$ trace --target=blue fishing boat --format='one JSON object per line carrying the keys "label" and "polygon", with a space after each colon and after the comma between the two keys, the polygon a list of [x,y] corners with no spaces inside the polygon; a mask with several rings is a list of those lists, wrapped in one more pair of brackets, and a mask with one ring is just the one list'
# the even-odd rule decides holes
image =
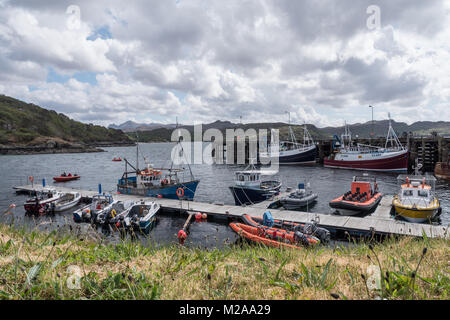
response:
{"label": "blue fishing boat", "polygon": [[[117,187],[117,191],[122,194],[137,195],[147,197],[152,197],[174,199],[193,200],[199,181],[195,179],[189,166],[189,179],[183,179],[179,176],[184,175],[184,168],[174,168],[173,165],[169,168],[153,168],[151,164],[146,160],[146,165],[145,169],[139,169],[138,160],[135,167],[124,157],[125,167],[125,171],[122,176],[118,181]],[[137,143],[137,159],[139,154],[139,149]],[[180,152],[184,152],[180,144]],[[133,169],[131,171],[127,170],[129,166]]]}

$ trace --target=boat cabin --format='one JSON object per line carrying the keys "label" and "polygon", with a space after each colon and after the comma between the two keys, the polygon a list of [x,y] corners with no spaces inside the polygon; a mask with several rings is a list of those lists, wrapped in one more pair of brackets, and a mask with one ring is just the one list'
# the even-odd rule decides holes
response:
{"label": "boat cabin", "polygon": [[235,174],[235,184],[239,186],[259,186],[261,182],[261,173],[257,171],[237,171]]}

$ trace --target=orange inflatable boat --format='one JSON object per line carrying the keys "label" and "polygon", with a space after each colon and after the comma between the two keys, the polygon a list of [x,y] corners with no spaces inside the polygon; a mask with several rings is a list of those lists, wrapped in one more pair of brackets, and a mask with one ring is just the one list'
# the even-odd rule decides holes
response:
{"label": "orange inflatable boat", "polygon": [[284,247],[295,248],[299,249],[302,245],[307,246],[317,244],[321,241],[314,237],[308,237],[300,232],[289,232],[281,229],[264,227],[263,226],[255,227],[240,223],[230,223],[231,228],[242,237],[251,241],[264,244],[268,246],[279,248]]}
{"label": "orange inflatable boat", "polygon": [[375,210],[379,203],[383,195],[378,190],[378,186],[375,178],[366,175],[362,177],[354,177],[351,186],[351,190],[339,197],[333,200],[329,203],[330,207],[336,209],[336,213],[343,215],[353,215],[365,213],[369,213]]}

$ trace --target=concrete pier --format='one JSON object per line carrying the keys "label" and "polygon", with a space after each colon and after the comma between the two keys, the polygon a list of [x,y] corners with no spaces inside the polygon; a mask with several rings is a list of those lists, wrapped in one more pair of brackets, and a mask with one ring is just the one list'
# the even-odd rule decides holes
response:
{"label": "concrete pier", "polygon": [[[319,226],[329,229],[332,233],[339,234],[347,233],[352,236],[391,235],[421,237],[425,234],[431,238],[449,238],[448,226],[412,223],[405,221],[397,220],[390,216],[392,196],[384,196],[375,212],[368,216],[364,217],[355,217],[343,216],[321,213],[313,213],[275,209],[269,209],[275,219],[300,223],[307,223],[313,220],[318,221]],[[226,218],[239,218],[244,214],[248,214],[252,216],[262,217],[268,205],[278,200],[276,196],[274,198],[259,204],[244,207],[231,205],[221,205],[202,202],[174,200],[170,199],[149,198],[160,204],[163,209],[175,211],[192,212],[198,211],[209,215],[218,216]],[[79,192],[83,197],[90,198],[98,192],[56,186],[52,186],[55,190],[63,192]],[[13,187],[18,192],[28,192],[32,193],[44,189],[41,185],[26,185]],[[114,199],[123,200],[141,200],[141,196],[117,194],[113,195]]]}

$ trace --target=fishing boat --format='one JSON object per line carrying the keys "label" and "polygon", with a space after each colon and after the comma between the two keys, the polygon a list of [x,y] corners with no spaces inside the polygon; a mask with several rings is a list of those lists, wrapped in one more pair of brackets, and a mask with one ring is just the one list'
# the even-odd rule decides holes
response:
{"label": "fishing boat", "polygon": [[70,173],[66,175],[64,172],[62,175],[55,177],[53,177],[53,180],[56,182],[65,182],[79,179],[81,177],[77,174],[72,175],[71,173]]}
{"label": "fishing boat", "polygon": [[397,179],[400,185],[401,190],[394,198],[392,204],[397,215],[408,221],[417,223],[430,221],[441,213],[441,209],[439,201],[434,193],[436,178],[431,175],[420,175],[419,170],[421,166],[416,164],[416,169],[414,175],[399,175]]}
{"label": "fishing boat", "polygon": [[234,185],[229,187],[234,198],[236,205],[245,205],[257,203],[269,199],[275,195],[279,194],[281,186],[281,182],[274,180],[270,180],[262,181],[260,177],[264,174],[270,175],[274,173],[256,169],[252,161],[243,171],[236,171]]}
{"label": "fishing boat", "polygon": [[443,179],[450,180],[450,160],[446,161],[448,162],[437,162],[435,166],[434,173],[437,178]]}
{"label": "fishing boat", "polygon": [[[139,168],[139,145],[137,142],[136,155],[136,166],[131,165],[128,160],[124,157],[125,167],[125,171],[122,176],[118,181],[117,187],[117,191],[122,194],[139,195],[139,196],[189,200],[193,200],[199,181],[194,177],[188,162],[189,175],[186,179],[185,168],[175,168],[172,161],[171,167],[165,168],[155,168],[149,163],[147,158],[144,157],[146,165],[145,169]],[[179,140],[176,147],[176,154],[184,156],[184,151]],[[133,169],[131,171],[127,170],[129,166]]]}
{"label": "fishing boat", "polygon": [[81,194],[77,192],[68,192],[55,201],[51,203],[48,209],[51,213],[55,212],[59,212],[67,210],[75,206],[80,202],[81,198]]}
{"label": "fishing boat", "polygon": [[117,158],[116,157],[111,160],[114,162],[120,162],[123,160],[119,157],[120,158]]}
{"label": "fishing boat", "polygon": [[24,208],[27,213],[40,214],[44,213],[51,203],[53,203],[62,197],[63,193],[57,191],[53,188],[46,188],[41,191],[36,192],[35,197],[28,199],[24,204]]}
{"label": "fishing boat", "polygon": [[[302,233],[307,236],[312,236],[320,240],[320,242],[325,243],[330,242],[330,233],[327,229],[317,226],[317,221],[313,221],[310,223],[297,223],[289,221],[280,220],[274,219],[273,222],[272,227],[289,231],[298,231]],[[263,218],[251,216],[244,214],[242,217],[242,221],[246,224],[255,227],[257,227],[264,224]]]}
{"label": "fishing boat", "polygon": [[[311,206],[316,202],[318,195],[312,192],[309,188],[305,188],[305,183],[299,183],[298,188],[287,196],[280,199],[280,203],[285,209],[290,210],[296,210]],[[308,185],[309,187],[309,182]]]}
{"label": "fishing boat", "polygon": [[111,223],[116,225],[119,229],[124,228],[128,230],[139,230],[147,234],[152,228],[156,222],[156,215],[160,209],[160,205],[155,202],[151,201],[142,201],[133,205],[126,210],[119,214],[113,219],[112,218]]}
{"label": "fishing boat", "polygon": [[311,165],[316,163],[317,148],[305,124],[303,128],[303,143],[297,142],[295,135],[290,124],[290,116],[289,119],[289,140],[283,141],[279,143],[272,141],[266,150],[262,150],[259,154],[260,162],[266,164],[270,162],[274,163],[290,165]]}
{"label": "fishing boat", "polygon": [[93,196],[91,203],[73,212],[73,218],[74,222],[91,222],[91,223],[95,221],[98,213],[105,209],[107,206],[111,205],[113,201],[113,197],[111,195],[103,194],[99,194]]}
{"label": "fishing boat", "polygon": [[135,204],[135,201],[128,201],[114,200],[113,202],[98,212],[94,221],[95,224],[100,225],[106,226],[110,225],[114,218]]}
{"label": "fishing boat", "polygon": [[282,247],[299,249],[303,246],[315,245],[319,243],[318,239],[311,237],[307,237],[300,232],[289,232],[285,230],[276,228],[270,228],[262,226],[256,227],[240,223],[230,223],[229,225],[237,234],[246,239],[254,242],[277,248],[281,248]]}
{"label": "fishing boat", "polygon": [[354,176],[351,185],[351,190],[345,193],[339,197],[333,200],[329,203],[330,207],[336,209],[335,213],[342,215],[349,215],[349,216],[361,214],[367,214],[373,212],[376,208],[381,200],[382,194],[379,192],[377,183],[375,177],[370,177],[366,174],[361,177]]}
{"label": "fishing boat", "polygon": [[384,147],[373,146],[358,143],[355,145],[352,140],[352,135],[347,125],[345,125],[345,130],[340,139],[335,135],[334,140],[333,144],[335,147],[334,153],[324,160],[324,167],[347,169],[364,170],[394,172],[407,172],[408,162],[408,150],[403,147],[391,125],[391,119],[389,119],[389,128]]}

